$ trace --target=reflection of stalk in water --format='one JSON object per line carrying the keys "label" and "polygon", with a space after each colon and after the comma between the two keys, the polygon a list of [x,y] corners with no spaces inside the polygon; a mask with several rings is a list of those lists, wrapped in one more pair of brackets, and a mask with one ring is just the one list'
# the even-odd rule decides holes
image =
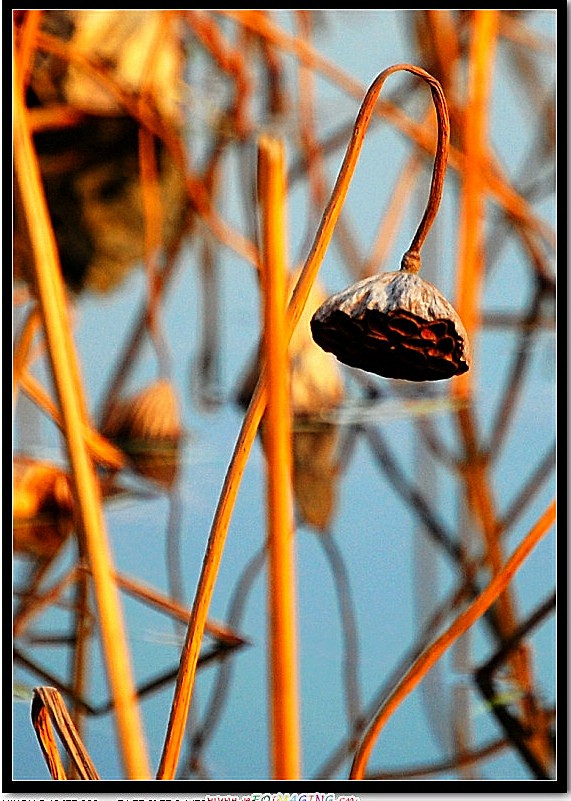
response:
{"label": "reflection of stalk in water", "polygon": [[[84,697],[76,694],[73,685],[61,679],[53,673],[45,669],[43,665],[35,661],[19,647],[14,647],[13,652],[15,663],[21,665],[45,683],[58,689],[62,695],[68,696],[72,701],[76,709],[91,716],[99,716],[108,714],[116,707],[112,698],[96,704],[89,701]],[[177,665],[157,675],[140,683],[136,689],[136,699],[140,701],[170,685],[175,681],[178,670]],[[214,662],[226,659],[235,648],[239,648],[243,643],[236,643],[232,645],[218,645],[200,654],[197,665],[201,668]],[[65,644],[69,645],[70,637],[65,637]],[[61,644],[61,638],[57,638],[55,644]],[[49,641],[44,644],[54,644]],[[74,634],[70,638],[74,640]]]}
{"label": "reflection of stalk in water", "polygon": [[344,656],[343,665],[345,681],[345,687],[347,718],[349,732],[354,731],[361,718],[362,703],[358,677],[359,649],[357,633],[357,623],[347,571],[340,551],[331,533],[325,532],[317,537],[330,564],[339,607],[340,619],[344,642]]}
{"label": "reflection of stalk in water", "polygon": [[490,705],[491,710],[504,730],[507,736],[530,769],[536,779],[552,779],[550,767],[553,760],[551,737],[549,730],[549,716],[542,707],[536,709],[532,729],[524,719],[523,723],[512,714],[506,704],[497,702],[498,695],[494,683],[494,674],[498,667],[505,662],[535,626],[542,622],[545,617],[555,609],[555,592],[522,623],[518,627],[489,660],[478,668],[474,673],[477,686]]}
{"label": "reflection of stalk in water", "polygon": [[33,619],[47,607],[57,602],[64,590],[76,580],[78,569],[74,566],[71,570],[59,579],[56,584],[39,594],[38,589],[39,583],[25,584],[25,588],[21,591],[14,588],[14,595],[23,595],[23,602],[14,616],[13,625],[13,639],[24,636],[27,627]]}
{"label": "reflection of stalk in water", "polygon": [[540,490],[547,479],[552,473],[556,465],[556,448],[555,443],[547,452],[540,461],[534,471],[530,473],[528,478],[518,494],[514,499],[511,504],[498,521],[499,533],[502,534],[510,530],[510,529],[525,510],[526,507],[529,503]]}
{"label": "reflection of stalk in water", "polygon": [[350,770],[350,779],[363,779],[370,756],[378,741],[378,737],[390,718],[434,665],[449,649],[451,645],[480,619],[484,613],[512,583],[517,571],[552,527],[556,519],[556,504],[553,499],[545,510],[499,571],[482,591],[425,650],[408,669],[369,722],[356,750]]}
{"label": "reflection of stalk in water", "polygon": [[509,747],[509,743],[502,737],[470,751],[438,763],[418,765],[405,769],[392,771],[388,770],[378,771],[372,770],[367,775],[367,779],[384,781],[393,780],[421,779],[452,771],[462,772],[466,769],[475,765],[479,765],[488,759],[494,758]]}
{"label": "reflection of stalk in water", "polygon": [[499,456],[501,446],[506,438],[509,425],[514,419],[513,413],[522,390],[532,351],[532,342],[537,330],[537,324],[546,290],[544,284],[538,284],[528,310],[522,323],[519,341],[515,343],[513,359],[511,369],[506,372],[505,388],[502,401],[496,415],[489,438],[489,447],[490,458],[496,460]]}
{"label": "reflection of stalk in water", "polygon": [[[414,617],[417,630],[422,630],[426,621],[437,603],[441,593],[441,576],[438,550],[432,540],[423,536],[421,528],[417,522],[413,536],[412,571],[413,579]],[[429,729],[445,754],[450,755],[454,752],[453,729],[450,720],[456,707],[449,702],[443,665],[435,665],[433,671],[426,676],[419,689]],[[415,438],[413,459],[415,466],[416,480],[425,497],[436,503],[440,503],[439,486],[436,467],[430,451],[425,448],[421,438]],[[419,419],[414,429],[418,430]]]}
{"label": "reflection of stalk in water", "polygon": [[[189,766],[200,761],[201,754],[215,730],[223,710],[230,687],[231,674],[234,666],[232,661],[226,659],[221,665],[218,671],[218,675],[210,695],[210,700],[202,716],[203,722],[194,733],[192,749],[188,759]],[[229,609],[227,617],[228,625],[236,629],[240,627],[248,595],[266,560],[266,550],[265,545],[250,559],[237,583],[229,605]]]}
{"label": "reflection of stalk in water", "polygon": [[366,439],[373,454],[378,461],[384,473],[407,504],[420,518],[424,526],[430,534],[457,563],[461,557],[460,548],[447,531],[444,525],[438,520],[426,498],[421,494],[420,490],[410,485],[404,474],[393,457],[378,430],[370,425],[360,424],[356,426]]}
{"label": "reflection of stalk in water", "polygon": [[[166,534],[166,548],[167,576],[171,598],[181,605],[184,603],[185,594],[182,570],[183,562],[180,539],[181,531],[180,523],[181,519],[182,503],[180,485],[178,484],[169,490],[169,510]],[[180,628],[182,621],[175,619],[175,630],[179,633],[184,630],[184,625]]]}
{"label": "reflection of stalk in water", "polygon": [[424,629],[418,636],[416,641],[403,656],[398,664],[384,681],[372,699],[363,710],[361,717],[356,721],[352,732],[349,737],[343,739],[315,773],[316,778],[330,778],[352,754],[367,722],[387,696],[398,680],[436,635],[451,613],[456,608],[469,597],[470,590],[463,584],[440,604],[439,608],[435,610],[425,624]]}
{"label": "reflection of stalk in water", "polygon": [[[360,731],[361,711],[360,693],[358,683],[358,649],[356,620],[351,602],[351,594],[348,582],[348,577],[340,553],[330,534],[322,534],[317,537],[330,563],[338,598],[341,620],[345,643],[345,681],[349,732]],[[227,700],[234,663],[230,660],[225,660],[219,668],[217,678],[210,695],[210,700],[202,715],[203,724],[194,732],[192,749],[187,759],[187,769],[201,763],[201,755],[215,731]],[[229,605],[227,620],[228,625],[237,630],[241,627],[241,622],[249,593],[266,560],[266,550],[264,546],[251,558],[238,581]]]}
{"label": "reflection of stalk in water", "polygon": [[[473,416],[469,407],[458,411],[459,431],[465,451],[464,468],[465,494],[467,507],[474,523],[481,534],[486,557],[486,561],[492,576],[498,575],[503,569],[505,558],[502,551],[501,541],[497,536],[500,523],[495,508],[489,472],[489,458],[480,451],[478,434]],[[535,731],[539,705],[535,697],[530,656],[528,650],[523,643],[519,643],[508,656],[515,681],[523,695],[519,705],[525,726],[529,727],[530,731]],[[517,618],[516,603],[512,586],[507,586],[498,597],[495,606],[500,643],[512,636],[518,625]],[[529,743],[529,748],[538,762],[544,762],[546,745],[539,736]]]}
{"label": "reflection of stalk in water", "polygon": [[[98,417],[101,429],[105,427],[117,398],[136,363],[136,357],[140,354],[147,330],[147,301],[145,301],[124,348],[122,356],[117,359],[114,371],[108,385]],[[196,216],[189,214],[185,224],[177,234],[175,239],[166,250],[164,265],[161,270],[156,273],[154,283],[155,300],[157,304],[163,301],[170,283],[180,264],[179,256],[182,244],[196,226]],[[215,140],[210,156],[206,161],[206,166],[201,177],[193,176],[192,180],[206,195],[210,194],[211,187],[223,150],[219,141]]]}
{"label": "reflection of stalk in water", "polygon": [[[207,234],[203,241],[202,256],[200,260],[201,274],[200,288],[202,301],[201,314],[201,342],[199,350],[192,367],[191,382],[200,406],[207,411],[216,406],[219,400],[219,389],[220,319],[220,302],[219,271],[216,256],[217,250]],[[196,370],[198,381],[193,379]]]}

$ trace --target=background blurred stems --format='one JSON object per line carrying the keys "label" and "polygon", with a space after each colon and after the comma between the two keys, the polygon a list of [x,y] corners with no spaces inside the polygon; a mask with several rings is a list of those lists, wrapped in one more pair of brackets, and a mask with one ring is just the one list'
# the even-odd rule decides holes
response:
{"label": "background blurred stems", "polygon": [[[133,684],[125,631],[117,590],[114,583],[112,561],[103,520],[100,492],[85,439],[86,411],[74,346],[71,337],[57,250],[42,188],[39,168],[26,118],[26,113],[21,92],[15,91],[14,96],[14,155],[19,187],[27,219],[30,223],[28,228],[34,257],[35,278],[54,381],[61,409],[66,442],[72,470],[78,525],[83,538],[83,546],[92,571],[104,652],[108,675],[115,704],[120,751],[128,777],[142,779],[149,777],[147,754]],[[18,72],[16,63],[13,70],[17,85]]]}
{"label": "background blurred stems", "polygon": [[[456,308],[465,326],[470,340],[474,340],[480,321],[480,295],[483,283],[485,262],[483,225],[486,190],[484,163],[487,159],[487,128],[494,54],[498,20],[498,10],[474,10],[469,64],[467,96],[465,100],[463,132],[465,156],[461,173],[460,224],[457,270],[457,291]],[[452,383],[453,392],[458,396],[466,396],[470,394],[473,384],[473,372],[469,371]]]}

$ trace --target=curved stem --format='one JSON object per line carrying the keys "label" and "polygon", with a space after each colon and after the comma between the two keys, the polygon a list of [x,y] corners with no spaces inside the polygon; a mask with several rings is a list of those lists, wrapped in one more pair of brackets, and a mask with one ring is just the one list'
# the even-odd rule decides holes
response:
{"label": "curved stem", "polygon": [[379,709],[364,734],[354,756],[349,779],[363,779],[368,760],[380,732],[392,714],[419,683],[425,675],[458,638],[468,630],[490,607],[507,587],[526,558],[554,523],[556,515],[555,501],[553,500],[502,568],[475,600],[456,618],[446,631],[419,655]]}
{"label": "curved stem", "polygon": [[79,372],[79,364],[71,331],[57,248],[43,187],[39,163],[28,121],[28,114],[24,98],[17,89],[21,84],[16,63],[13,59],[14,141],[14,162],[33,254],[34,280],[63,427],[72,475],[80,550],[86,553],[93,575],[93,588],[97,605],[104,658],[115,705],[118,740],[128,779],[144,779],[151,777],[141,717],[138,706],[120,599],[113,577],[113,561],[102,509],[101,489],[89,450],[86,435],[87,405]]}
{"label": "curved stem", "polygon": [[[267,400],[265,366],[261,365],[260,377],[244,419],[224,481],[210,532],[186,637],[181,656],[177,681],[161,758],[156,779],[171,780],[175,774],[193,689],[202,637],[234,505],[243,473]],[[395,64],[380,73],[369,88],[361,105],[339,174],[310,251],[293,292],[287,311],[287,336],[289,340],[301,316],[312,286],[329,245],[354,173],[366,132],[382,87],[387,77],[398,71],[408,71],[427,81],[438,99],[439,123],[439,144],[428,206],[411,246],[416,249],[419,266],[418,252],[431,225],[439,205],[447,156],[448,136],[448,114],[440,85],[430,74],[421,68],[408,64]]]}
{"label": "curved stem", "polygon": [[[450,125],[447,105],[443,91],[439,83],[429,74],[422,71],[424,77],[430,85],[433,100],[437,115],[438,135],[436,151],[429,197],[426,209],[408,251],[403,257],[401,269],[417,272],[420,268],[420,250],[432,225],[437,214],[442,196],[449,149]],[[410,71],[420,75],[416,68]],[[417,261],[419,266],[414,268]]]}

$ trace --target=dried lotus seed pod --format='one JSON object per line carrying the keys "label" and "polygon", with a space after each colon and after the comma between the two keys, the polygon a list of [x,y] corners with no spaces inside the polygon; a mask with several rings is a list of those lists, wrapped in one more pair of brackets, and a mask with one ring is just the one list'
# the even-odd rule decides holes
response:
{"label": "dried lotus seed pod", "polygon": [[438,289],[411,270],[403,269],[367,278],[330,297],[316,311],[311,321],[313,339],[323,349],[332,353],[343,363],[384,377],[414,381],[443,380],[464,373],[469,369],[471,357],[467,334],[458,314]]}

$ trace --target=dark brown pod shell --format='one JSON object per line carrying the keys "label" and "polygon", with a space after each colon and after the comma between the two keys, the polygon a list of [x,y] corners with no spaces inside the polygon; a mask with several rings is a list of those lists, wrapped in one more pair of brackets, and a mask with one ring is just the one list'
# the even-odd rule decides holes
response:
{"label": "dark brown pod shell", "polygon": [[471,358],[467,334],[458,314],[438,289],[415,273],[401,270],[369,277],[328,298],[315,313],[311,321],[312,334],[316,343],[326,351],[332,352],[342,363],[385,377],[413,381],[443,380],[464,373],[469,369]]}

